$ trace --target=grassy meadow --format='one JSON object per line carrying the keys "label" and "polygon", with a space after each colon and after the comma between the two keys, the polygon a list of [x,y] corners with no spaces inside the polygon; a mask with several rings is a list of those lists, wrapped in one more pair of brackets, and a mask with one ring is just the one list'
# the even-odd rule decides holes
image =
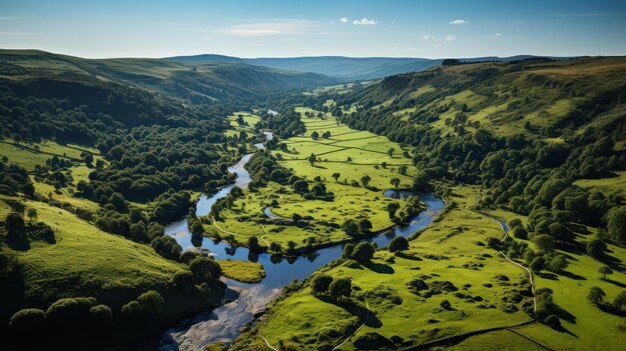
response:
{"label": "grassy meadow", "polygon": [[[403,176],[397,168],[402,165],[410,166],[410,159],[402,156],[403,148],[384,137],[367,132],[355,130],[337,122],[336,118],[326,112],[323,119],[304,116],[307,111],[316,116],[320,112],[297,106],[296,111],[300,113],[307,129],[304,134],[284,140],[289,152],[276,150],[272,152],[284,167],[292,169],[295,174],[311,181],[319,175],[328,191],[335,193],[334,201],[304,200],[290,188],[272,182],[255,192],[245,191],[245,196],[235,201],[232,209],[220,212],[225,221],[218,221],[216,226],[206,227],[210,231],[215,231],[221,235],[233,234],[236,241],[246,245],[249,236],[260,237],[260,244],[266,246],[273,241],[285,247],[289,241],[295,242],[298,247],[304,247],[306,238],[313,237],[317,245],[351,239],[342,229],[321,225],[320,220],[339,226],[347,219],[369,218],[375,231],[393,226],[385,206],[392,200],[383,196],[383,191],[393,187],[389,181],[395,177],[400,179],[400,188],[411,186],[411,169]],[[313,217],[309,225],[303,228],[291,225],[268,224],[260,225],[245,219],[258,216],[264,217],[263,209],[270,206],[274,200],[280,204],[270,209],[273,214],[285,218],[290,218],[295,214]],[[322,133],[328,131],[332,134],[328,139],[313,140],[310,135],[315,131]],[[362,186],[352,186],[353,181],[359,183],[363,175],[370,175],[369,189]],[[252,127],[256,116],[241,113]],[[311,165],[307,159],[312,153],[321,161]],[[240,128],[235,121],[236,116],[230,116],[233,127]],[[336,182],[332,176],[335,172],[340,174]],[[386,152],[393,147],[395,151],[391,156]],[[381,167],[383,162],[387,164],[386,168]]]}

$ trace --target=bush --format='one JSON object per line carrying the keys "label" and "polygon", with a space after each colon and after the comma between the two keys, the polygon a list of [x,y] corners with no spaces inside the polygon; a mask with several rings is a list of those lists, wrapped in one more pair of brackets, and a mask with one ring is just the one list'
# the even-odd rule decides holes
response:
{"label": "bush", "polygon": [[552,328],[552,329],[559,330],[562,328],[561,323],[559,317],[553,314],[545,318],[544,323]]}
{"label": "bush", "polygon": [[180,257],[181,262],[188,264],[195,259],[198,255],[197,253],[193,251],[188,250],[184,252],[183,253]]}
{"label": "bush", "polygon": [[607,248],[607,245],[600,239],[592,239],[594,240],[589,241],[586,246],[586,250],[588,255],[595,258],[599,258],[603,256]]}
{"label": "bush", "polygon": [[95,298],[88,298],[80,297],[78,298],[68,298],[60,299],[51,305],[46,311],[46,315],[51,324],[56,327],[61,328],[84,325],[83,323],[88,321],[90,314],[89,314],[91,307],[95,306],[97,302]]}
{"label": "bush", "polygon": [[18,337],[30,337],[35,333],[39,333],[46,330],[46,316],[44,311],[39,309],[24,309],[15,313],[10,320],[9,325],[9,330],[11,331],[11,335]]}
{"label": "bush", "polygon": [[161,313],[163,306],[165,302],[159,293],[153,290],[147,292],[140,295],[137,299],[144,313],[151,315],[157,315]]}
{"label": "bush", "polygon": [[353,252],[355,247],[355,245],[351,243],[347,243],[344,247],[342,253],[342,258],[347,259],[351,258]]}
{"label": "bush", "polygon": [[121,308],[121,313],[124,318],[128,321],[134,321],[138,319],[142,316],[142,310],[141,306],[137,301],[133,300],[128,303]]}
{"label": "bush", "polygon": [[515,238],[522,239],[528,239],[528,234],[526,230],[522,227],[521,226],[517,226],[512,229],[512,233]]}

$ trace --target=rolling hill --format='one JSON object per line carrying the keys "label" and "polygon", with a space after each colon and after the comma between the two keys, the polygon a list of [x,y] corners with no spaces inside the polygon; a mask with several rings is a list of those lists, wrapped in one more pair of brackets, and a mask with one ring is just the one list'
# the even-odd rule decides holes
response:
{"label": "rolling hill", "polygon": [[237,98],[254,99],[266,94],[295,89],[304,89],[332,83],[334,79],[312,73],[304,73],[263,67],[237,62],[205,62],[194,64],[189,64],[170,60],[126,58],[116,59],[88,59],[56,54],[35,50],[0,50],[0,77],[26,85],[35,86],[43,81],[86,84],[93,87],[108,84],[117,84],[145,89],[199,102],[218,99]]}

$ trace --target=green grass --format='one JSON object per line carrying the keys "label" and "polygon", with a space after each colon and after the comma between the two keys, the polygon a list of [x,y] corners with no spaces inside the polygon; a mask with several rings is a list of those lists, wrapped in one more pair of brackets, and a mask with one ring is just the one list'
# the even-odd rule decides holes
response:
{"label": "green grass", "polygon": [[222,269],[222,274],[226,277],[237,281],[249,283],[258,283],[266,276],[262,264],[248,261],[234,260],[228,259],[218,261]]}
{"label": "green grass", "polygon": [[[384,137],[367,132],[356,131],[344,125],[337,126],[335,117],[326,114],[326,120],[302,117],[307,129],[304,135],[291,138],[285,141],[291,151],[287,153],[280,151],[273,151],[273,155],[282,154],[284,159],[281,164],[286,167],[292,169],[295,174],[311,181],[318,175],[323,179],[328,191],[332,191],[335,195],[334,201],[310,200],[304,202],[300,195],[293,193],[290,187],[282,187],[273,182],[256,192],[246,191],[246,196],[234,202],[233,209],[220,212],[225,219],[217,223],[218,227],[209,230],[217,230],[222,236],[228,233],[236,233],[235,239],[245,245],[249,236],[260,236],[262,246],[275,241],[285,247],[289,241],[295,241],[299,247],[304,246],[304,240],[309,237],[315,237],[317,244],[342,241],[351,238],[341,230],[321,225],[319,221],[340,225],[347,219],[369,218],[375,231],[393,226],[385,207],[392,200],[384,197],[382,191],[392,187],[390,183],[391,178],[397,177],[401,179],[400,187],[409,187],[414,170],[412,166],[406,176],[398,173],[398,165],[410,165],[410,159],[402,157],[402,147]],[[309,227],[281,226],[272,224],[260,225],[253,221],[239,219],[243,217],[263,216],[262,210],[271,204],[272,200],[278,201],[280,206],[272,209],[273,214],[290,219],[295,213],[313,218]],[[323,128],[319,131],[330,130],[333,135],[330,139],[321,139],[314,141],[310,138],[311,128]],[[375,190],[351,186],[352,181],[360,182],[360,178],[367,173],[372,179],[369,186],[379,189]],[[311,153],[315,153],[323,160],[312,166],[305,160]],[[385,152],[391,147],[397,149],[392,158]],[[307,108],[295,108],[300,113],[308,112],[318,112]],[[337,182],[331,177],[336,171],[341,174]],[[378,166],[384,161],[390,165],[386,168]],[[336,135],[335,130],[340,130],[344,135]],[[354,162],[345,162],[347,157],[351,157]]]}
{"label": "green grass", "polygon": [[[517,294],[525,277],[524,271],[506,262],[494,250],[475,244],[479,242],[485,243],[488,237],[501,237],[501,230],[496,222],[485,216],[466,210],[466,206],[472,205],[479,195],[478,188],[460,188],[455,190],[456,195],[452,199],[459,205],[450,210],[441,221],[435,223],[410,243],[406,258],[396,256],[393,263],[389,261],[394,255],[385,250],[377,251],[373,263],[362,267],[352,268],[344,264],[324,271],[335,278],[348,277],[359,290],[353,290],[353,297],[362,296],[369,306],[373,317],[339,349],[344,350],[354,350],[354,340],[366,333],[375,332],[390,338],[395,335],[399,336],[415,345],[483,329],[513,326],[529,321],[530,317],[521,311],[521,306],[528,298],[516,304],[518,312],[504,313],[502,297]],[[259,332],[267,338],[272,345],[282,344],[301,350],[313,350],[337,345],[363,321],[335,304],[326,302],[312,295],[309,286],[273,304],[269,318],[259,326]],[[424,298],[415,295],[406,288],[408,282],[423,275],[430,275],[424,280],[428,285],[435,281],[450,281],[464,294],[483,298],[479,303],[456,297],[452,292]],[[252,332],[243,336],[239,342],[251,348],[260,345],[258,337]],[[402,304],[394,304],[388,298],[371,296],[385,290],[402,299]],[[450,301],[454,310],[443,310],[439,304],[444,300]],[[345,335],[324,336],[324,331],[331,328]],[[510,279],[507,283],[498,280],[499,275],[506,275]],[[478,308],[481,304],[495,308]],[[493,287],[485,287],[485,283],[492,283]]]}
{"label": "green grass", "polygon": [[621,197],[624,202],[626,199],[626,171],[615,171],[616,176],[611,178],[589,179],[581,179],[574,182],[574,184],[587,189],[593,190],[597,190],[601,192],[606,196],[614,196]]}

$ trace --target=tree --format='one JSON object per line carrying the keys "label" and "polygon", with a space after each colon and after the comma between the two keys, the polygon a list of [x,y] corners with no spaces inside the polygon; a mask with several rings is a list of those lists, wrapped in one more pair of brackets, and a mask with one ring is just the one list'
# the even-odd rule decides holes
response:
{"label": "tree", "polygon": [[153,290],[147,292],[140,295],[137,299],[144,313],[155,316],[161,313],[164,304],[164,300],[159,293]]}
{"label": "tree", "polygon": [[626,311],[626,290],[623,291],[619,293],[615,298],[613,302],[613,308],[622,313]]}
{"label": "tree", "polygon": [[9,324],[9,329],[12,335],[19,337],[32,337],[33,333],[35,333],[46,330],[46,316],[44,311],[40,309],[22,309],[14,314],[11,318]]}
{"label": "tree", "polygon": [[354,252],[355,245],[351,243],[347,243],[344,247],[342,253],[342,258],[346,259],[350,259],[352,256],[353,250]]}
{"label": "tree", "polygon": [[362,234],[368,234],[370,233],[373,226],[372,225],[371,221],[367,219],[362,219],[358,222],[359,232]]}
{"label": "tree", "polygon": [[350,279],[344,278],[338,278],[330,283],[329,288],[329,292],[331,296],[336,302],[341,296],[350,297],[352,288]]}
{"label": "tree", "polygon": [[430,178],[427,173],[422,170],[418,170],[415,175],[413,179],[413,188],[417,190],[428,190],[430,186],[429,184],[430,180]]}
{"label": "tree", "polygon": [[398,168],[398,172],[402,175],[406,175],[406,173],[408,169],[409,168],[405,165],[402,165]]}
{"label": "tree", "polygon": [[607,245],[600,239],[594,239],[590,241],[589,241],[586,246],[586,250],[588,255],[595,258],[601,258],[604,254],[607,248]]}
{"label": "tree", "polygon": [[362,185],[365,187],[368,187],[369,182],[371,181],[371,177],[368,175],[363,175],[360,180]]}
{"label": "tree", "polygon": [[200,221],[196,219],[197,220],[193,220],[190,227],[190,230],[193,236],[202,237],[204,232],[204,229],[201,222]]}
{"label": "tree", "polygon": [[386,208],[389,213],[389,217],[392,218],[396,215],[395,214],[400,207],[400,204],[397,202],[389,202]]}
{"label": "tree", "polygon": [[148,242],[149,238],[147,230],[144,224],[145,223],[140,222],[139,223],[135,223],[131,225],[130,229],[130,233],[132,240],[139,242]]}
{"label": "tree", "polygon": [[354,249],[351,256],[355,260],[360,263],[366,263],[370,261],[373,257],[375,250],[371,244],[367,242],[362,242],[357,244]]}
{"label": "tree", "polygon": [[391,157],[393,157],[393,153],[395,152],[395,148],[391,147],[387,150],[387,154]]}
{"label": "tree", "polygon": [[315,131],[311,133],[311,137],[313,140],[317,140],[319,137],[319,133],[316,131]]}
{"label": "tree", "polygon": [[27,216],[29,219],[29,220],[31,223],[37,219],[38,215],[37,209],[31,208],[27,211]]}
{"label": "tree", "polygon": [[128,303],[123,306],[122,305],[121,312],[122,316],[128,321],[130,322],[135,321],[140,318],[142,317],[142,312],[141,305],[135,300],[133,300]]}
{"label": "tree", "polygon": [[113,315],[111,310],[109,306],[102,304],[91,307],[89,312],[91,321],[94,327],[98,330],[104,330],[108,329],[112,326],[113,320]]}
{"label": "tree", "polygon": [[399,187],[400,183],[401,182],[399,178],[395,177],[390,180],[390,184],[394,186],[397,189]]}
{"label": "tree", "polygon": [[337,183],[338,181],[338,180],[340,177],[340,173],[336,172],[332,174],[332,178],[334,178]]}
{"label": "tree", "polygon": [[258,238],[255,236],[253,236],[248,238],[248,246],[249,250],[253,252],[257,252],[257,253],[262,251],[262,248],[259,244]]}
{"label": "tree", "polygon": [[528,234],[526,230],[521,226],[515,226],[512,231],[514,237],[520,239],[526,239],[528,238]]}
{"label": "tree", "polygon": [[397,252],[401,252],[408,249],[409,245],[408,241],[405,237],[399,236],[395,236],[391,241],[388,248],[390,252],[396,253]]}
{"label": "tree", "polygon": [[573,232],[563,225],[559,223],[553,223],[549,225],[549,231],[550,233],[554,238],[555,239],[559,241],[566,241],[564,242],[570,241],[574,239],[574,235]]}
{"label": "tree", "polygon": [[534,272],[540,272],[543,268],[544,270],[544,261],[543,257],[535,257],[532,261],[530,265],[530,269]]}
{"label": "tree", "polygon": [[311,191],[315,196],[319,197],[323,196],[326,192],[326,187],[323,183],[319,182],[318,182],[311,187]]}
{"label": "tree", "polygon": [[175,285],[181,289],[188,289],[194,286],[194,277],[192,273],[187,271],[179,271],[174,274],[173,279],[172,279]]}
{"label": "tree", "polygon": [[550,261],[548,265],[549,270],[553,272],[558,273],[562,271],[563,269],[567,267],[567,261],[565,256],[563,255],[555,255]]}
{"label": "tree", "polygon": [[591,288],[590,287],[589,293],[587,297],[589,301],[597,305],[601,304],[603,301],[606,294],[600,287],[595,286]]}
{"label": "tree", "polygon": [[559,317],[553,314],[550,314],[544,321],[544,323],[552,328],[552,329],[559,330],[562,328],[561,323]]}
{"label": "tree", "polygon": [[22,215],[16,212],[10,212],[5,219],[4,226],[5,229],[10,236],[15,235],[23,235],[25,230],[25,223]]}
{"label": "tree", "polygon": [[300,179],[293,183],[292,187],[293,187],[295,193],[301,194],[308,193],[309,191],[308,184],[306,180],[304,180]]}
{"label": "tree", "polygon": [[124,197],[121,193],[115,192],[117,193],[113,193],[109,199],[109,203],[110,203],[114,205],[116,210],[121,213],[125,213],[128,212],[128,205]]}
{"label": "tree", "polygon": [[609,236],[614,240],[623,244],[626,244],[626,207],[622,206],[623,207],[614,207],[609,210],[607,214],[607,228]]}
{"label": "tree", "polygon": [[321,274],[316,276],[315,276],[313,280],[312,281],[311,287],[314,294],[319,294],[328,292],[330,284],[332,283],[333,279],[330,275]]}
{"label": "tree", "polygon": [[602,266],[604,267],[600,267],[598,271],[602,274],[602,279],[605,280],[607,275],[609,275],[613,273],[613,271],[607,266]]}
{"label": "tree", "polygon": [[343,231],[347,234],[351,236],[355,236],[359,234],[359,229],[358,225],[356,221],[352,219],[348,219],[343,223],[342,227]]}
{"label": "tree", "polygon": [[532,240],[540,251],[550,252],[554,250],[554,239],[549,235],[545,234],[541,234],[536,236],[532,238]]}
{"label": "tree", "polygon": [[193,274],[196,281],[200,283],[203,282],[208,282],[219,279],[221,272],[221,268],[218,263],[213,260],[206,257],[198,257],[191,262],[189,266],[191,271]]}
{"label": "tree", "polygon": [[49,322],[57,331],[65,333],[72,328],[79,328],[90,321],[90,309],[97,304],[96,298],[88,298],[80,297],[78,298],[63,298],[58,300],[47,308],[46,315]]}

